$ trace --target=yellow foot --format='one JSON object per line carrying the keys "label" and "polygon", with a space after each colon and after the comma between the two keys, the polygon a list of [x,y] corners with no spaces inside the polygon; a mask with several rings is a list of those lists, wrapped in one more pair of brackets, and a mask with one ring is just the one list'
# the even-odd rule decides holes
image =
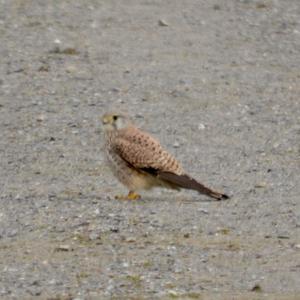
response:
{"label": "yellow foot", "polygon": [[115,199],[120,200],[137,200],[141,198],[142,197],[138,194],[132,191],[130,191],[127,196],[121,195],[117,195],[116,194]]}
{"label": "yellow foot", "polygon": [[136,200],[141,199],[141,195],[138,194],[132,191],[130,191],[127,196],[128,200]]}

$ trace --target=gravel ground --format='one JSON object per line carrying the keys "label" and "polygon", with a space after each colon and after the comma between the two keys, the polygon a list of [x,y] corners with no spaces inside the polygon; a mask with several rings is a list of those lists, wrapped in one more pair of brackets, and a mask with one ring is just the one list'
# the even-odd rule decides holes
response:
{"label": "gravel ground", "polygon": [[[1,131],[0,148],[0,299],[296,299],[300,298],[300,174],[299,170],[300,106],[300,0],[260,0],[192,1],[168,0],[86,1],[0,0],[0,127]],[[229,201],[215,202],[191,191],[179,192],[159,190],[144,193],[142,200],[129,202],[114,200],[114,195],[127,192],[112,176],[104,160],[100,116],[111,108],[126,111],[135,118],[138,125],[152,133],[179,159],[190,174],[210,186],[233,195]]]}

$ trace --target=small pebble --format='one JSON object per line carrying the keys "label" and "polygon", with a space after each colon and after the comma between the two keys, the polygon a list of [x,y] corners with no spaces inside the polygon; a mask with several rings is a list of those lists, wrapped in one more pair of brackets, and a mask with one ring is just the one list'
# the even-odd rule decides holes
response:
{"label": "small pebble", "polygon": [[136,242],[136,239],[133,237],[128,237],[128,239],[127,237],[125,241],[129,243]]}
{"label": "small pebble", "polygon": [[208,210],[204,209],[198,209],[198,211],[204,214],[209,214]]}
{"label": "small pebble", "polygon": [[178,293],[177,292],[173,290],[169,290],[168,292],[169,296],[173,297],[177,297],[178,295]]}
{"label": "small pebble", "polygon": [[78,68],[76,66],[72,65],[69,65],[65,67],[65,71],[68,73],[74,74],[78,72]]}
{"label": "small pebble", "polygon": [[180,143],[177,141],[175,141],[173,145],[174,148],[179,148],[180,147]]}
{"label": "small pebble", "polygon": [[255,284],[251,289],[251,291],[256,292],[261,292],[262,290],[261,286],[259,284]]}
{"label": "small pebble", "polygon": [[54,251],[65,251],[66,252],[72,250],[70,245],[60,245],[54,249],[56,250]]}
{"label": "small pebble", "polygon": [[46,117],[45,115],[40,115],[35,119],[39,122],[41,122],[45,121]]}
{"label": "small pebble", "polygon": [[264,188],[268,185],[267,184],[266,182],[260,182],[256,184],[255,183],[255,188]]}
{"label": "small pebble", "polygon": [[165,27],[170,25],[165,21],[166,20],[161,19],[158,21],[158,25],[161,26],[165,26]]}
{"label": "small pebble", "polygon": [[205,125],[201,123],[199,124],[198,125],[198,130],[204,130],[205,129]]}
{"label": "small pebble", "polygon": [[100,233],[96,232],[92,232],[89,236],[89,239],[92,240],[96,240],[101,239]]}

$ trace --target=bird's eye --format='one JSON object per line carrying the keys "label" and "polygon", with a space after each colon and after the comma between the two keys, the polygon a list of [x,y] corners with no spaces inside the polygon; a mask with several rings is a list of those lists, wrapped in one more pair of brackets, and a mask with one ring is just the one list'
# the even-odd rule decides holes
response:
{"label": "bird's eye", "polygon": [[116,115],[115,116],[114,114],[113,119],[115,122],[118,118],[118,116]]}

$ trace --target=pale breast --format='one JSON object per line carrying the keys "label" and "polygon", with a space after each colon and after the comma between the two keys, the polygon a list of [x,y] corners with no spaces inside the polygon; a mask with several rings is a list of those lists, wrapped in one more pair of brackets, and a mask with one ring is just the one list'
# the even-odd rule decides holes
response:
{"label": "pale breast", "polygon": [[137,191],[137,190],[151,188],[153,185],[152,181],[145,175],[141,173],[136,170],[123,159],[116,150],[114,143],[114,139],[116,138],[116,134],[110,134],[106,136],[106,156],[109,165],[114,176],[123,184],[130,190]]}

